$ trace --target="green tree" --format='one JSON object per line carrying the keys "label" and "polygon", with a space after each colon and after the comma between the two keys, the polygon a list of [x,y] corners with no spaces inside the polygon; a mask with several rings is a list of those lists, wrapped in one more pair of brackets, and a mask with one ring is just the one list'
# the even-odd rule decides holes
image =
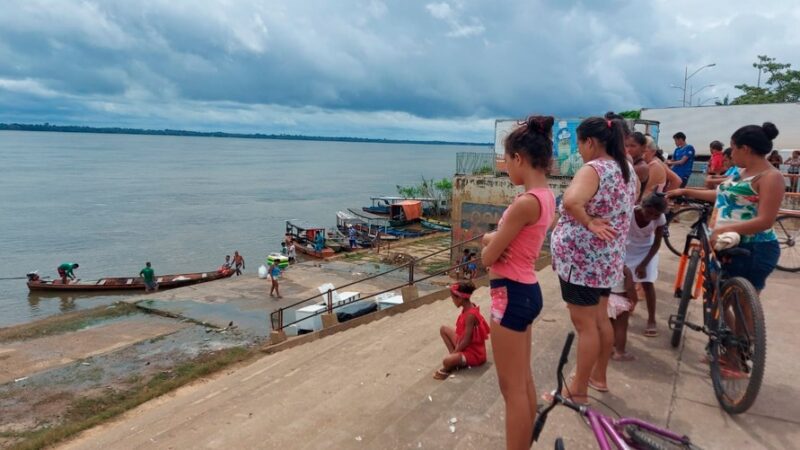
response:
{"label": "green tree", "polygon": [[436,200],[435,205],[437,215],[442,215],[441,204],[443,200],[451,201],[453,184],[451,180],[444,178],[440,180],[430,179],[426,179],[423,175],[421,183],[415,186],[406,186],[396,185],[399,195],[405,198],[431,198]]}
{"label": "green tree", "polygon": [[631,110],[627,111],[623,111],[619,113],[621,116],[627,119],[640,119],[641,114],[641,110]]}
{"label": "green tree", "polygon": [[715,101],[715,104],[718,106],[726,106],[730,104],[730,100],[729,95],[726,95],[723,99],[722,101]]}
{"label": "green tree", "polygon": [[758,60],[752,67],[759,69],[759,77],[763,72],[767,77],[763,87],[744,84],[736,85],[736,87],[745,93],[733,100],[730,104],[754,104],[795,102],[800,101],[800,71],[791,69],[791,64],[778,62],[773,58],[763,55],[758,55]]}

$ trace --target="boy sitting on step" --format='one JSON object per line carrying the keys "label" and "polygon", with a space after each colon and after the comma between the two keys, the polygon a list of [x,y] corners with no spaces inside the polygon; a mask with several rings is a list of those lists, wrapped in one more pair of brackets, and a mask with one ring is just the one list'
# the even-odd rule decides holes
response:
{"label": "boy sitting on step", "polygon": [[443,360],[443,366],[435,372],[434,379],[443,380],[449,376],[451,371],[464,367],[474,367],[482,365],[486,360],[486,353],[485,342],[489,335],[489,327],[481,313],[478,306],[471,302],[470,297],[477,287],[470,281],[461,281],[450,286],[451,298],[455,306],[463,309],[457,319],[455,329],[444,325],[440,329],[440,334],[448,350],[448,354]]}

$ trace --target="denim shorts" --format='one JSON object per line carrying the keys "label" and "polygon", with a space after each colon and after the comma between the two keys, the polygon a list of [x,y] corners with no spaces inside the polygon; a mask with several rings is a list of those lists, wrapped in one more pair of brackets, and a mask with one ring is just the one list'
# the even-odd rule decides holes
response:
{"label": "denim shorts", "polygon": [[514,331],[524,332],[541,312],[543,305],[542,293],[538,283],[526,284],[507,279],[496,279],[490,280],[491,310],[491,317],[498,324]]}
{"label": "denim shorts", "polygon": [[749,250],[751,255],[733,257],[729,263],[721,265],[725,275],[729,277],[733,277],[738,276],[746,279],[752,283],[756,290],[763,290],[766,285],[766,280],[777,265],[780,255],[780,247],[778,241],[769,241],[765,242],[754,242],[740,243],[738,247]]}

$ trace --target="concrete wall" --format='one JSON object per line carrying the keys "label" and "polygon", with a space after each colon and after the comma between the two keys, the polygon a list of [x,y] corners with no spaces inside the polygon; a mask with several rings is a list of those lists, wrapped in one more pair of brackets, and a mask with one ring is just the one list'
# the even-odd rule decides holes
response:
{"label": "concrete wall", "polygon": [[[495,229],[504,211],[517,195],[523,191],[522,187],[514,186],[507,176],[477,175],[460,175],[453,178],[453,206],[451,216],[451,222],[453,226],[453,243],[461,242]],[[561,196],[571,180],[571,177],[550,177],[550,183],[559,204]],[[476,240],[467,244],[463,247],[455,247],[451,253],[451,262],[455,265],[465,248],[480,253],[480,242]]]}

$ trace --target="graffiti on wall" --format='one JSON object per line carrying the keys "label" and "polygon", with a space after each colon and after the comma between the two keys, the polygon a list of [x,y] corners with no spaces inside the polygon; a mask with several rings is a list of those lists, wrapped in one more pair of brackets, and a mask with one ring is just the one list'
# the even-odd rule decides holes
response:
{"label": "graffiti on wall", "polygon": [[462,241],[467,240],[484,233],[494,230],[507,206],[483,204],[464,202],[461,206],[461,218],[460,225],[457,230],[460,235],[456,237],[456,241]]}

